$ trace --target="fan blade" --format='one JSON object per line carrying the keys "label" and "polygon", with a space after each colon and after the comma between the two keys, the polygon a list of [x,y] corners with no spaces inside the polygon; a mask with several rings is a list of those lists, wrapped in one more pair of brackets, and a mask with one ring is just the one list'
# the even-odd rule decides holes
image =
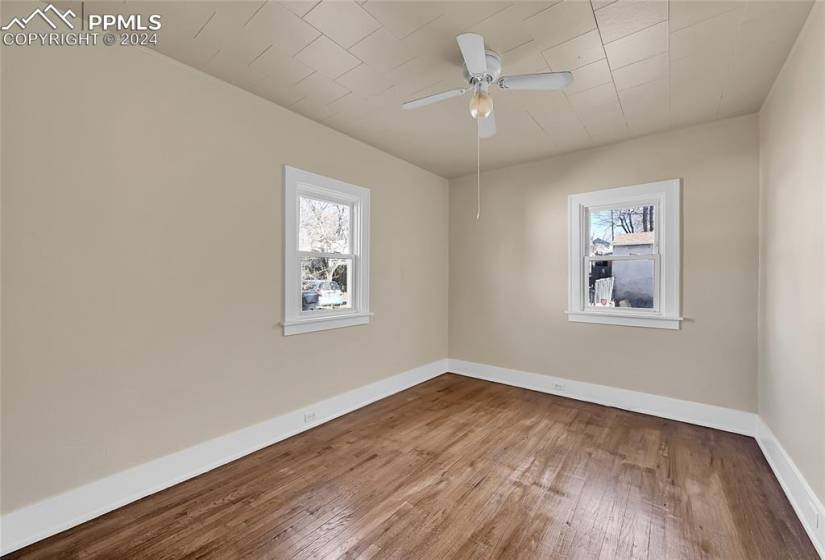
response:
{"label": "fan blade", "polygon": [[432,104],[443,100],[462,95],[467,91],[467,88],[459,88],[438,93],[428,96],[403,103],[402,106],[404,109],[411,110]]}
{"label": "fan blade", "polygon": [[485,118],[480,119],[478,125],[478,133],[480,138],[489,138],[496,134],[496,125],[494,113],[491,112],[489,116]]}
{"label": "fan blade", "polygon": [[456,37],[460,49],[465,62],[468,72],[472,75],[486,74],[487,70],[485,46],[483,36],[473,33],[464,33]]}
{"label": "fan blade", "polygon": [[499,87],[503,89],[526,90],[555,90],[562,89],[567,86],[573,81],[573,75],[569,72],[551,72],[549,73],[540,73],[502,77],[498,82]]}

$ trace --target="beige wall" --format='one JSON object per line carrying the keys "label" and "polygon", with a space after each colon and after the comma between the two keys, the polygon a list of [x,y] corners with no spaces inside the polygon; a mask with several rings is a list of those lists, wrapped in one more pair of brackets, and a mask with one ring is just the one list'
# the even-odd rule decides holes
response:
{"label": "beige wall", "polygon": [[[482,220],[475,221],[475,176],[451,181],[450,212],[450,357],[752,411],[756,409],[756,346],[758,153],[756,116],[752,115],[645,137],[482,174]],[[569,194],[671,178],[682,178],[683,264],[683,314],[687,319],[678,331],[568,322],[564,313],[567,301],[567,198]]]}
{"label": "beige wall", "polygon": [[[376,380],[447,356],[447,254],[448,186],[443,179],[166,58],[133,48],[4,48],[2,70],[2,336],[2,509],[4,513],[55,493]],[[282,165],[287,163],[372,189],[372,325],[283,338],[279,325],[282,312]]]}
{"label": "beige wall", "polygon": [[825,500],[825,290],[825,107],[825,4],[816,3],[800,36],[760,114],[760,285],[759,412],[820,498]]}

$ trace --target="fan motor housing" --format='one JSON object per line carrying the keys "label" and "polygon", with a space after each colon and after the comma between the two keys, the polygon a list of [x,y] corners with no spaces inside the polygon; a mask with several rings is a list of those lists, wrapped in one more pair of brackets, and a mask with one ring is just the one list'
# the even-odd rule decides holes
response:
{"label": "fan motor housing", "polygon": [[481,79],[489,84],[497,81],[501,74],[502,65],[500,56],[492,50],[485,50],[486,57],[487,73],[482,77],[471,75],[465,65],[463,69],[464,76],[468,83],[472,84]]}

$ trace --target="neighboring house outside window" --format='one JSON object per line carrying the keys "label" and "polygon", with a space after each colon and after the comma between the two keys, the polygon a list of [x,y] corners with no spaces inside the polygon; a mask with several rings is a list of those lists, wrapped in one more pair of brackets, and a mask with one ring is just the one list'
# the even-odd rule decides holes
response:
{"label": "neighboring house outside window", "polygon": [[570,228],[568,317],[569,321],[676,329],[680,327],[680,268],[679,179],[573,195],[569,196],[569,224]]}
{"label": "neighboring house outside window", "polygon": [[364,324],[369,323],[369,221],[370,193],[367,189],[285,165],[284,181],[284,319],[282,324],[286,335]]}

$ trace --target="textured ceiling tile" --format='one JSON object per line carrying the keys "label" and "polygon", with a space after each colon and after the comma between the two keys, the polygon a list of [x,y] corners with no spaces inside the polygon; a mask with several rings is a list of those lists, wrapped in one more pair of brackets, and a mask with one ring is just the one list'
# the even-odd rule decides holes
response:
{"label": "textured ceiling tile", "polygon": [[569,102],[563,93],[559,91],[530,91],[496,90],[492,93],[496,110],[504,119],[512,112],[528,110],[533,114],[541,116],[550,121],[550,115],[559,115],[572,112]]}
{"label": "textured ceiling tile", "polygon": [[716,81],[720,83],[725,73],[729,71],[734,60],[733,55],[733,50],[723,55],[709,57],[703,54],[699,53],[671,60],[670,65],[670,74],[672,81],[676,82],[697,81]]}
{"label": "textured ceiling tile", "polygon": [[603,106],[610,105],[618,102],[617,93],[615,87],[612,83],[608,83],[568,96],[571,105],[576,114],[580,116]]}
{"label": "textured ceiling tile", "polygon": [[[521,156],[527,159],[533,158],[549,149],[552,145],[551,138],[539,125],[529,112],[522,110],[518,110],[507,115],[506,119],[496,118],[497,134],[493,137],[482,142],[481,150],[482,163],[487,165],[496,166],[512,158]],[[470,143],[473,137],[469,137]]]}
{"label": "textured ceiling tile", "polygon": [[303,93],[298,91],[294,86],[284,83],[278,76],[268,75],[261,75],[251,84],[250,91],[260,96],[270,100],[284,107],[290,106],[304,97]]}
{"label": "textured ceiling tile", "polygon": [[367,12],[354,2],[346,0],[337,0],[333,1],[325,1],[313,8],[303,19],[308,22],[344,48],[348,48],[379,28],[381,24]]}
{"label": "textured ceiling tile", "polygon": [[[463,86],[462,61],[454,36],[470,29],[483,33],[489,47],[501,51],[504,75],[572,69],[576,80],[565,92],[493,91],[499,135],[482,143],[483,167],[505,165],[645,133],[758,110],[810,8],[811,2],[761,0],[729,3],[670,0],[669,56],[661,54],[663,25],[650,15],[662,4],[633,0],[648,25],[609,42],[605,54],[588,1],[562,2],[416,2],[410,6],[398,6],[393,2],[366,2],[386,14],[409,13],[421,19],[396,19],[393,27],[402,40],[385,28],[379,28],[347,49],[365,65],[351,59],[344,50],[341,75],[331,79],[339,71],[334,56],[317,55],[312,61],[324,74],[305,64],[312,48],[302,56],[294,56],[321,36],[321,32],[300,17],[316,7],[315,22],[342,43],[353,40],[341,35],[346,17],[319,17],[327,10],[359,8],[352,3],[328,7],[314,2],[221,2],[194,0],[186,2],[139,2],[141,13],[162,13],[164,24],[159,51],[394,154],[448,177],[467,173],[475,167],[474,122],[468,115],[466,95],[414,111],[405,111],[399,106],[411,98]],[[619,24],[629,2],[592,0],[600,20],[608,21],[606,42],[612,29],[630,29]]]}
{"label": "textured ceiling tile", "polygon": [[[468,31],[475,25],[499,14],[513,5],[512,1],[480,0],[454,0],[450,1],[441,2],[443,9],[443,13],[440,19],[443,19],[459,26],[461,32]],[[545,2],[536,2],[541,6]],[[533,4],[533,2],[527,2],[524,4]]]}
{"label": "textured ceiling tile", "polygon": [[731,1],[727,0],[694,0],[690,1],[678,1],[671,2],[669,19],[671,32],[687,27],[729,11],[742,7],[744,3],[736,0]]}
{"label": "textured ceiling tile", "polygon": [[365,64],[362,64],[357,67],[340,76],[336,80],[337,82],[356,94],[365,96],[378,94],[385,91],[393,85],[386,76],[386,74],[378,71]]}
{"label": "textured ceiling tile", "polygon": [[613,78],[618,90],[622,90],[667,77],[669,69],[668,64],[668,57],[665,53],[647,59],[615,70],[613,72]]}
{"label": "textured ceiling tile", "polygon": [[276,45],[283,51],[290,55],[294,55],[318,37],[320,33],[310,25],[282,6],[272,2],[267,2],[251,19],[244,27],[243,34],[251,36],[264,37],[270,42]]}
{"label": "textured ceiling tile", "polygon": [[596,12],[596,19],[605,45],[611,42],[666,20],[668,16],[668,2],[664,0],[620,0]]}
{"label": "textured ceiling tile", "polygon": [[432,1],[396,1],[370,0],[361,5],[374,17],[393,35],[399,39],[405,37],[417,29],[432,21],[444,13],[444,3]]}
{"label": "textured ceiling tile", "polygon": [[307,98],[311,102],[322,104],[327,104],[349,93],[347,89],[333,80],[317,72],[312,74],[294,86],[296,91],[301,94],[301,98]]}
{"label": "textured ceiling tile", "polygon": [[364,115],[372,110],[372,106],[368,98],[352,92],[328,104],[329,108],[333,111],[333,114],[338,114],[345,113],[351,115]]}
{"label": "textured ceiling tile", "polygon": [[276,77],[287,85],[293,85],[305,78],[313,73],[313,69],[294,58],[287,55],[277,47],[273,46],[260,56],[250,65],[250,69],[257,73],[269,75]]}
{"label": "textured ceiling tile", "polygon": [[542,53],[548,64],[553,71],[573,70],[605,58],[605,52],[598,31],[594,30],[547,50]]}
{"label": "textured ceiling tile", "polygon": [[744,12],[744,8],[729,11],[696,24],[676,31],[672,31],[670,35],[670,53],[673,60],[693,55],[699,55],[710,59],[720,56],[726,56],[732,54],[740,21]]}
{"label": "textured ceiling tile", "polygon": [[555,103],[548,107],[538,106],[532,107],[528,110],[531,115],[547,135],[556,136],[562,134],[569,136],[575,136],[577,141],[581,141],[586,139],[587,135],[586,131],[567,100],[564,95],[560,95],[561,102]]}
{"label": "textured ceiling tile", "polygon": [[388,70],[401,64],[415,57],[416,53],[385,29],[380,29],[349,49],[352,54],[371,66],[383,70]]}
{"label": "textured ceiling tile", "polygon": [[617,98],[613,97],[609,102],[593,107],[579,114],[580,119],[592,140],[597,143],[601,143],[620,140],[625,137],[630,133],[621,107]]}
{"label": "textured ceiling tile", "polygon": [[495,51],[501,53],[530,41],[532,37],[522,24],[525,18],[521,4],[517,4],[501,11],[473,26],[470,31],[480,34],[484,37],[486,47]]}
{"label": "textured ceiling tile", "polygon": [[[244,2],[243,5],[223,1],[205,3],[206,10],[202,5],[182,17],[191,18],[181,31],[166,27],[160,31],[158,50],[192,66],[203,69],[224,46],[230,44],[230,38],[240,31],[244,24],[260,5],[259,3]],[[168,14],[175,16],[181,15],[174,5],[160,7],[159,13],[164,17]],[[178,17],[174,21],[181,21]]]}
{"label": "textured ceiling tile", "polygon": [[455,37],[462,32],[463,27],[447,19],[441,17],[420,28],[406,37],[401,41],[405,49],[416,57],[424,57],[437,58],[447,62],[462,64],[460,52]]}
{"label": "textured ceiling tile", "polygon": [[261,32],[259,23],[254,23],[261,10],[270,9],[267,5],[260,4],[258,9],[256,9],[242,25],[233,31],[224,31],[219,52],[207,63],[207,71],[211,72],[215,70],[223,76],[227,76],[238,73],[251,64],[254,59],[273,46],[275,42],[273,34],[269,32]]}
{"label": "textured ceiling tile", "polygon": [[321,103],[308,98],[303,98],[289,107],[289,109],[309,118],[315,120],[323,120],[335,114],[334,110],[330,105]]}
{"label": "textured ceiling tile", "polygon": [[545,47],[551,47],[561,44],[596,28],[593,12],[589,3],[579,0],[565,0],[541,12],[525,21],[525,27],[535,39]]}
{"label": "textured ceiling tile", "polygon": [[721,100],[723,85],[721,79],[709,79],[676,81],[671,77],[670,90],[671,126],[683,126],[715,118]]}
{"label": "textured ceiling tile", "polygon": [[219,48],[227,41],[227,37],[239,31],[262,6],[261,2],[222,2],[212,2],[213,14],[207,21],[202,28],[197,31],[193,39],[197,43],[207,46],[213,46]]}
{"label": "textured ceiling tile", "polygon": [[668,51],[668,29],[667,22],[663,22],[605,45],[605,49],[611,68],[616,69],[651,57]]}
{"label": "textured ceiling tile", "polygon": [[795,41],[799,29],[807,17],[812,5],[812,1],[802,1],[789,0],[785,1],[772,1],[750,2],[745,7],[736,41],[743,47],[740,52],[751,45],[757,48],[766,48],[779,52],[785,49]]}
{"label": "textured ceiling tile", "polygon": [[320,3],[320,0],[289,0],[277,2],[301,18],[316,6],[316,5]]}
{"label": "textured ceiling tile", "polygon": [[[511,2],[475,1],[450,1],[441,3],[444,11],[442,15],[420,27],[403,39],[403,43],[418,56],[429,56],[453,63],[461,63],[461,57],[456,41],[456,35],[473,30],[474,26],[495,18],[511,6]],[[514,28],[495,28],[502,36],[485,36],[486,47],[502,52],[530,39],[519,27]]]}
{"label": "textured ceiling tile", "polygon": [[573,81],[565,91],[569,93],[574,94],[603,84],[612,83],[612,74],[605,58],[577,69],[573,71]]}
{"label": "textured ceiling tile", "polygon": [[723,93],[718,113],[719,118],[752,112],[759,109],[795,40],[798,28],[802,25],[810,8],[810,2],[761,2],[746,6],[735,40],[734,54],[731,61],[723,75]]}
{"label": "textured ceiling tile", "polygon": [[538,42],[534,40],[502,54],[503,75],[513,75],[530,73],[549,72],[550,68],[541,53],[542,47]]}
{"label": "textured ceiling tile", "polygon": [[618,0],[591,0],[591,3],[595,11],[603,8],[617,1]]}
{"label": "textured ceiling tile", "polygon": [[507,9],[512,13],[518,14],[522,21],[523,21],[561,2],[563,0],[546,0],[524,1],[519,1],[517,0],[512,7]]}
{"label": "textured ceiling tile", "polygon": [[205,65],[204,69],[210,74],[230,83],[244,87],[256,74],[250,68],[249,61],[242,61],[234,56],[226,49],[222,49]]}
{"label": "textured ceiling tile", "polygon": [[328,77],[335,78],[354,68],[359,65],[361,61],[331,40],[325,36],[322,35],[296,55],[297,59],[307,65]]}
{"label": "textured ceiling tile", "polygon": [[678,127],[687,126],[715,119],[719,108],[719,101],[718,92],[714,92],[706,95],[686,97],[679,96],[677,101],[671,100],[671,127]]}
{"label": "textured ceiling tile", "polygon": [[447,63],[436,58],[428,57],[418,57],[399,66],[386,74],[388,80],[396,86],[396,91],[406,96],[414,95],[419,96],[423,95],[422,90],[437,84],[446,85],[445,89],[464,87],[468,86],[463,77],[462,69],[459,65]]}
{"label": "textured ceiling tile", "polygon": [[646,133],[667,128],[669,124],[669,83],[666,78],[621,91],[618,94],[628,125],[632,131],[639,133]]}

